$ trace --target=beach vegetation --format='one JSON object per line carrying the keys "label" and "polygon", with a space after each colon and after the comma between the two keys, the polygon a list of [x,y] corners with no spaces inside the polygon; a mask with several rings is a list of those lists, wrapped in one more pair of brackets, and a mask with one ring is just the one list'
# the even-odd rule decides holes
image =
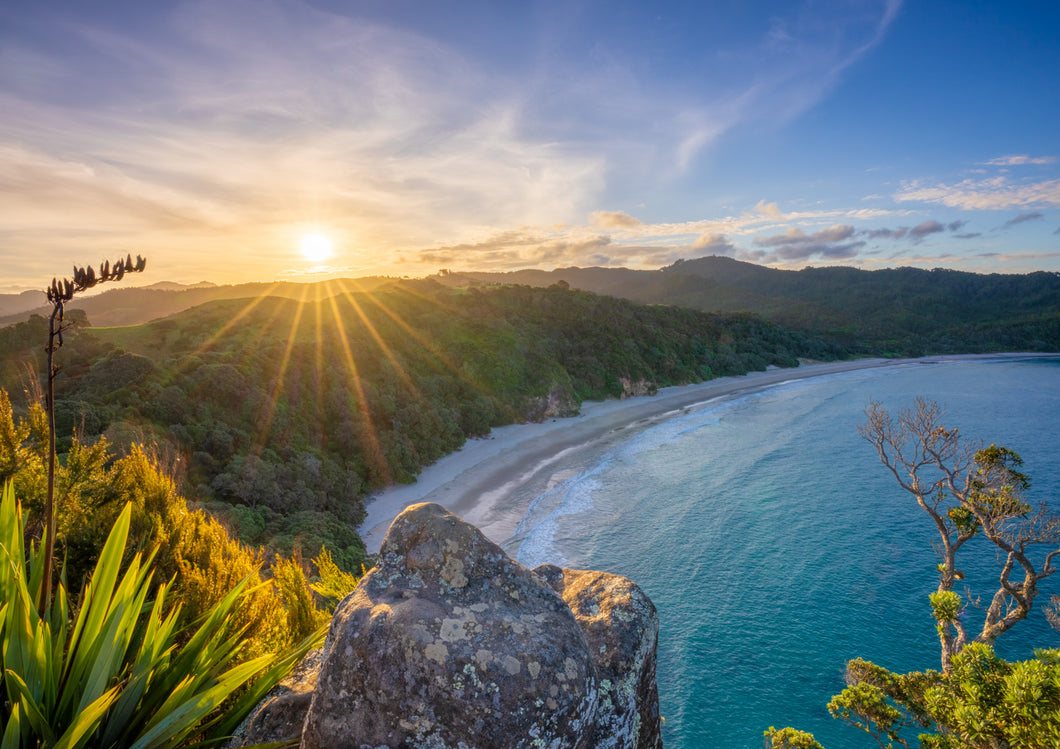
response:
{"label": "beach vegetation", "polygon": [[[929,597],[938,632],[942,672],[949,674],[953,657],[972,641],[989,645],[1027,616],[1040,592],[1039,583],[1056,572],[1054,561],[1060,553],[1060,516],[1044,502],[1034,507],[1027,499],[1031,479],[1019,470],[1024,462],[1015,451],[992,444],[986,447],[964,439],[957,429],[947,429],[941,423],[943,412],[938,403],[918,399],[913,407],[892,417],[878,402],[867,408],[868,421],[859,432],[875,449],[880,460],[901,487],[927,515],[938,532],[937,548],[940,556],[938,590]],[[958,556],[973,537],[987,540],[996,553],[1000,565],[997,582],[976,633],[965,615],[969,602],[953,589],[966,577],[958,565]]]}
{"label": "beach vegetation", "polygon": [[[121,512],[129,511],[129,542],[122,561],[128,565],[137,553],[152,549],[152,567],[159,578],[170,582],[171,600],[180,602],[177,626],[186,627],[217,605],[245,578],[250,592],[241,597],[230,618],[245,630],[240,658],[285,650],[312,633],[325,621],[332,607],[310,587],[317,581],[316,560],[303,561],[300,556],[280,557],[236,540],[220,520],[184,498],[155,450],[134,443],[125,456],[117,457],[110,442],[103,436],[90,443],[75,434],[56,468],[56,551],[64,563],[65,591],[76,601],[97,563],[100,553]],[[45,482],[46,438],[41,404],[35,402],[26,415],[15,415],[6,393],[0,390],[0,462],[22,502],[25,513],[24,528],[29,543],[42,538]],[[325,549],[318,557],[336,589],[352,590],[360,574],[336,578],[329,568],[334,564]]]}

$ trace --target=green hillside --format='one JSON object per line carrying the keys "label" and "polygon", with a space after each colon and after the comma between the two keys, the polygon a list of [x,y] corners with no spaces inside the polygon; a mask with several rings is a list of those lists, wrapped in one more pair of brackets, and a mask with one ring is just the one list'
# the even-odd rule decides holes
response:
{"label": "green hillside", "polygon": [[[364,497],[389,483],[413,481],[421,468],[498,425],[575,413],[583,400],[621,396],[632,382],[657,387],[797,363],[797,357],[836,358],[846,351],[745,314],[719,315],[666,306],[644,306],[559,285],[453,288],[420,280],[327,297],[316,290],[303,292],[304,301],[275,296],[213,301],[140,326],[88,328],[69,336],[61,352],[56,409],[60,436],[104,434],[119,447],[139,441],[155,442],[181,473],[185,492],[227,519],[244,541],[286,551],[298,542],[310,554],[326,543],[345,567],[357,568],[362,548],[353,530],[363,517]],[[40,316],[0,330],[0,385],[19,394],[32,367],[41,372],[47,322]]]}
{"label": "green hillside", "polygon": [[544,286],[562,280],[574,287],[651,304],[668,304],[715,312],[747,311],[788,327],[800,329],[859,354],[909,356],[939,353],[977,353],[1020,350],[1060,351],[1060,273],[1042,272],[1022,275],[980,274],[942,269],[926,270],[904,268],[867,271],[846,267],[806,268],[799,271],[778,270],[722,257],[706,257],[679,262],[657,271],[599,268],[564,268],[551,271],[439,274],[438,281],[451,284],[527,283]]}

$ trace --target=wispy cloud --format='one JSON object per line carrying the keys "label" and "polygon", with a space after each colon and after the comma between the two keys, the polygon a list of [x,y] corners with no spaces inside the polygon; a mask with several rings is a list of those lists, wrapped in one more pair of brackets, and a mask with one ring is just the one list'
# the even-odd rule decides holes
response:
{"label": "wispy cloud", "polygon": [[[167,274],[194,259],[222,255],[260,273],[281,269],[296,246],[299,227],[312,224],[348,238],[342,252],[365,255],[381,269],[393,264],[396,249],[479,233],[483,227],[554,223],[583,217],[604,185],[604,160],[598,155],[526,136],[511,81],[473,64],[451,49],[415,33],[312,10],[293,2],[227,2],[178,5],[165,35],[147,42],[84,22],[67,25],[68,44],[91,50],[92,65],[127,70],[122,87],[107,85],[105,77],[91,78],[94,98],[73,88],[83,79],[73,62],[51,56],[48,87],[26,91],[0,85],[0,100],[8,144],[0,153],[0,194],[6,209],[0,219],[0,236],[20,238],[21,247],[52,248],[57,214],[90,255],[121,242],[161,251],[151,266]],[[60,250],[51,262],[65,266],[73,259]]]}
{"label": "wispy cloud", "polygon": [[753,239],[753,245],[770,249],[777,259],[788,261],[808,259],[815,256],[828,259],[847,258],[854,256],[857,250],[864,246],[865,242],[859,240],[851,242],[846,242],[856,233],[852,225],[835,225],[807,235],[802,229],[794,227],[781,234]]}
{"label": "wispy cloud", "polygon": [[1006,155],[1008,156],[999,157],[982,163],[986,165],[997,166],[1041,165],[1051,164],[1056,162],[1057,158],[1052,156],[1036,157],[1032,157],[1028,155]]}
{"label": "wispy cloud", "polygon": [[437,266],[446,266],[452,264],[484,270],[505,270],[517,267],[553,267],[581,262],[587,259],[595,260],[605,265],[611,264],[613,255],[622,253],[610,249],[611,239],[607,236],[596,236],[579,239],[513,232],[506,232],[476,243],[445,246],[421,250],[415,253],[415,262]]}
{"label": "wispy cloud", "polygon": [[846,4],[821,2],[811,9],[807,3],[793,3],[771,18],[756,48],[726,50],[724,54],[742,63],[739,69],[748,71],[744,76],[733,76],[737,84],[708,100],[688,104],[673,120],[678,130],[675,162],[679,170],[687,169],[702,151],[739,125],[762,122],[785,123],[806,112],[830,93],[841,80],[844,73],[883,40],[902,7],[903,0],[884,0],[852,7]]}
{"label": "wispy cloud", "polygon": [[1005,222],[1002,228],[1006,229],[1016,225],[1030,221],[1039,220],[1044,218],[1044,214],[1040,212],[1037,211],[1021,214],[1010,220]]}
{"label": "wispy cloud", "polygon": [[739,254],[738,248],[723,234],[704,234],[697,238],[692,246],[693,251],[698,255],[706,256],[711,255],[734,257]]}
{"label": "wispy cloud", "polygon": [[978,180],[967,179],[953,185],[942,184],[926,186],[917,181],[903,183],[902,188],[892,197],[899,202],[915,201],[940,204],[945,206],[967,210],[999,210],[1035,206],[1060,207],[1060,178],[1034,182],[1014,182],[1002,175],[990,178]]}
{"label": "wispy cloud", "polygon": [[909,231],[909,227],[902,226],[895,229],[884,228],[866,231],[863,233],[871,239],[877,239],[881,238],[888,239],[901,239],[907,236]]}

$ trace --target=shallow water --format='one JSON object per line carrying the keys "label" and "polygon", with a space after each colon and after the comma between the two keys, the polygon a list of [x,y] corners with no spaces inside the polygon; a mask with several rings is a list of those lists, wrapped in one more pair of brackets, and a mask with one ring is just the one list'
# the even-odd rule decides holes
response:
{"label": "shallow water", "polygon": [[[874,450],[856,433],[870,399],[894,411],[909,406],[917,396],[938,400],[946,409],[945,425],[960,427],[962,434],[1011,447],[1023,456],[1035,501],[1056,498],[1060,487],[1060,454],[1055,435],[1060,422],[1060,360],[1052,359],[904,364],[792,382],[762,392],[718,401],[643,431],[572,474],[559,474],[552,490],[537,499],[519,530],[518,560],[530,566],[545,562],[617,572],[638,581],[656,603],[661,621],[658,673],[666,747],[760,748],[765,727],[791,725],[813,732],[828,749],[866,746],[867,736],[830,718],[824,705],[841,688],[845,661],[859,655],[897,671],[938,667],[938,648],[926,598],[936,585],[933,526],[878,462]],[[1060,647],[1060,635],[1049,628],[1040,609],[999,641],[999,652],[1009,658],[1029,658],[1033,647]],[[977,569],[997,576],[992,552],[979,564],[961,563],[971,582]],[[1060,590],[1060,581],[1048,580],[1039,603]]]}

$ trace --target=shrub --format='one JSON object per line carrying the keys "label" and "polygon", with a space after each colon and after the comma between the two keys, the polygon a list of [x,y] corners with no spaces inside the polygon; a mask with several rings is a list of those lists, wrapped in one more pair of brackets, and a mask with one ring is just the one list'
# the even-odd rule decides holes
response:
{"label": "shrub", "polygon": [[[49,609],[39,614],[35,602],[42,586],[45,568],[42,547],[24,548],[24,526],[11,483],[6,482],[0,500],[0,638],[4,645],[0,655],[6,698],[0,705],[3,749],[19,747],[175,747],[191,740],[210,741],[229,734],[245,715],[323,635],[323,629],[280,656],[269,654],[238,663],[244,632],[232,626],[233,611],[254,589],[246,577],[191,628],[182,632],[179,627],[179,604],[167,612],[166,599],[170,584],[159,584],[152,602],[152,554],[134,554],[130,562],[122,562],[129,534],[131,505],[119,513],[83,593],[79,610],[72,616],[65,586],[59,583]],[[233,696],[252,680],[253,686]]]}

